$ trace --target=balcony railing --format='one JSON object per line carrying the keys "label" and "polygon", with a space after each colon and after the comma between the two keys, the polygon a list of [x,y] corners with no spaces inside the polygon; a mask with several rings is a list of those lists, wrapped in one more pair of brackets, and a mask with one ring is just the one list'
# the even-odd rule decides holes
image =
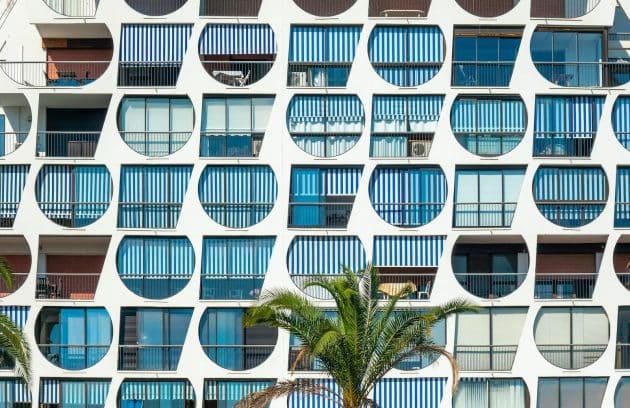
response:
{"label": "balcony railing", "polygon": [[187,0],[125,0],[128,5],[138,12],[148,16],[160,16],[172,13],[177,10],[185,4]]}
{"label": "balcony railing", "polygon": [[470,152],[479,156],[488,157],[500,156],[508,153],[517,147],[522,140],[523,136],[523,132],[496,132],[462,133],[456,132],[455,136],[459,143]]}
{"label": "balcony railing", "polygon": [[294,0],[299,7],[305,11],[316,16],[327,17],[333,16],[342,13],[351,7],[357,0]]}
{"label": "balcony railing", "polygon": [[48,361],[62,368],[72,370],[81,370],[92,366],[101,360],[105,355],[111,345],[79,345],[57,344],[39,344],[39,349]]}
{"label": "balcony railing", "polygon": [[435,279],[435,274],[428,273],[422,274],[408,273],[396,274],[380,272],[378,289],[380,294],[385,298],[397,295],[406,287],[410,287],[411,293],[408,297],[408,299],[420,300],[429,300]]}
{"label": "balcony railing", "polygon": [[181,212],[182,203],[127,203],[123,202],[119,204],[118,219],[118,228],[135,228],[158,229],[174,229],[177,225],[178,220]]}
{"label": "balcony railing", "polygon": [[38,144],[41,150],[37,152],[39,157],[83,157],[85,158],[94,157],[100,136],[101,132],[65,131],[46,131],[42,132],[38,132]]}
{"label": "balcony railing", "polygon": [[9,78],[21,85],[35,87],[74,87],[87,85],[99,78],[105,71],[111,62],[107,61],[18,61],[0,61],[0,67]]}
{"label": "balcony railing", "polygon": [[352,211],[353,202],[347,203],[301,203],[289,202],[289,215],[288,226],[294,228],[346,228]]}
{"label": "balcony railing", "polygon": [[596,132],[535,132],[534,137],[534,155],[541,157],[590,157],[595,139]]}
{"label": "balcony railing", "polygon": [[[630,344],[624,343],[617,343],[616,348],[616,356],[615,369],[630,369]],[[627,321],[622,323],[627,324]]]}
{"label": "balcony railing", "polygon": [[597,278],[597,273],[537,273],[535,281],[535,298],[540,299],[591,299]]}
{"label": "balcony railing", "polygon": [[201,60],[204,68],[215,80],[229,86],[236,87],[243,87],[255,83],[264,77],[271,69],[274,63],[274,60],[246,61],[221,61]]}
{"label": "balcony railing", "polygon": [[408,87],[417,86],[426,82],[433,78],[440,70],[442,66],[441,62],[372,62],[371,63],[376,72],[385,80],[395,85],[403,87]]}
{"label": "balcony railing", "polygon": [[518,345],[455,345],[455,357],[461,371],[511,371],[518,347]]}
{"label": "balcony railing", "polygon": [[216,222],[222,225],[232,228],[244,228],[255,224],[261,221],[273,209],[274,203],[215,203],[201,202],[202,206],[205,212]]}
{"label": "balcony railing", "polygon": [[615,217],[614,226],[617,228],[626,228],[630,227],[630,202],[615,202]]}
{"label": "balcony railing", "polygon": [[556,366],[561,368],[574,370],[583,368],[597,361],[604,352],[607,346],[606,344],[579,344],[569,345],[565,344],[559,345],[546,345],[537,345],[538,349],[545,359]]}
{"label": "balcony railing", "polygon": [[86,226],[94,222],[102,216],[109,206],[109,203],[100,202],[38,202],[39,206],[42,212],[52,221],[63,227],[74,228],[78,228]]}
{"label": "balcony railing", "polygon": [[454,218],[454,227],[461,227],[480,228],[489,227],[510,227],[516,209],[517,203],[510,203],[504,202],[502,203],[455,203]]}
{"label": "balcony railing", "polygon": [[289,62],[287,86],[292,87],[346,87],[351,69],[352,63],[301,63]]}
{"label": "balcony railing", "polygon": [[465,62],[453,61],[452,82],[453,86],[478,87],[508,87],[510,82],[514,67],[514,62]]}
{"label": "balcony railing", "polygon": [[456,0],[461,7],[470,13],[480,17],[497,17],[506,13],[513,9],[520,0]]}
{"label": "balcony railing", "polygon": [[155,87],[176,86],[182,62],[120,62],[118,69],[118,86],[143,87]]}
{"label": "balcony railing", "polygon": [[258,15],[262,0],[201,0],[200,16],[240,16],[247,17],[249,16],[254,17]]}
{"label": "balcony railing", "polygon": [[264,275],[239,275],[235,274],[221,275],[201,275],[201,299],[206,300],[248,300],[257,299],[261,292],[264,281]]}
{"label": "balcony railing", "polygon": [[[311,361],[309,353],[307,352],[301,355],[303,347],[298,345],[293,347],[293,345],[289,347],[289,360],[288,369],[298,371],[319,371],[317,372],[325,371],[325,367],[323,365],[320,361],[316,359]],[[299,356],[300,360],[296,363]]]}
{"label": "balcony railing", "polygon": [[407,17],[411,18],[418,17],[426,17],[432,0],[370,0],[369,7],[369,17]]}
{"label": "balcony railing", "polygon": [[340,276],[333,274],[291,274],[291,278],[293,282],[302,292],[311,297],[323,300],[331,300],[332,298],[329,293],[325,290],[319,287],[304,287],[309,283],[317,279],[331,279]]}
{"label": "balcony railing", "polygon": [[360,133],[303,133],[291,132],[291,136],[293,140],[301,149],[314,156],[331,158],[336,157],[350,150],[358,141],[361,135]]}
{"label": "balcony railing", "polygon": [[606,201],[582,201],[576,200],[574,201],[536,201],[536,204],[542,214],[550,221],[562,227],[573,228],[582,226],[590,222],[599,216],[606,205]]}
{"label": "balcony railing", "polygon": [[15,361],[13,357],[4,349],[0,347],[0,370],[14,370],[15,366]]}
{"label": "balcony railing", "polygon": [[583,16],[587,14],[595,8],[599,4],[599,0],[595,1],[577,1],[555,0],[532,0],[531,11],[531,17],[538,18],[574,18]]}
{"label": "balcony railing", "polygon": [[126,287],[134,293],[145,298],[152,299],[164,299],[172,296],[180,292],[188,283],[193,275],[181,274],[170,274],[155,274],[147,275],[141,274],[133,275],[127,274],[120,277]]}
{"label": "balcony railing", "polygon": [[100,273],[46,273],[45,275],[37,277],[36,288],[36,299],[60,299],[83,300],[93,300],[96,291],[100,275]]}
{"label": "balcony railing", "polygon": [[535,62],[536,67],[543,77],[549,81],[557,85],[567,87],[614,87],[623,85],[630,81],[630,62]]}
{"label": "balcony railing", "polygon": [[428,157],[431,149],[434,136],[434,133],[389,133],[373,132],[371,138],[371,143],[370,156],[376,158],[389,158],[400,157],[423,158]]}
{"label": "balcony railing", "polygon": [[74,0],[44,0],[44,3],[48,5],[52,10],[61,15],[69,17],[91,17],[95,16],[98,6],[99,0],[84,1]]}
{"label": "balcony railing", "polygon": [[16,150],[22,145],[28,136],[28,132],[0,132],[0,145],[4,147],[4,151],[1,155],[7,155],[14,152]]}
{"label": "balcony railing", "polygon": [[183,147],[191,137],[192,132],[166,131],[120,131],[121,137],[130,148],[136,152],[145,156],[152,157],[163,157],[175,153]]}
{"label": "balcony railing", "polygon": [[137,370],[172,371],[176,370],[183,349],[183,345],[119,345],[119,353],[118,366],[119,370],[125,370],[130,371]]}
{"label": "balcony railing", "polygon": [[247,370],[258,366],[264,362],[270,356],[276,345],[202,345],[204,351],[210,359],[221,367],[231,370]]}
{"label": "balcony railing", "polygon": [[239,132],[201,131],[201,140],[200,157],[258,157],[262,144],[264,133]]}
{"label": "balcony railing", "polygon": [[455,273],[455,276],[459,283],[470,293],[478,297],[490,299],[504,297],[514,292],[522,283],[527,278],[527,273]]}
{"label": "balcony railing", "polygon": [[9,288],[4,281],[0,279],[0,297],[4,297],[9,295],[13,293],[19,289],[23,285],[27,278],[29,274],[27,273],[16,273],[12,273],[13,280],[13,284],[12,288]]}
{"label": "balcony railing", "polygon": [[0,228],[12,228],[14,224],[15,219],[20,203],[18,202],[5,202],[0,204]]}
{"label": "balcony railing", "polygon": [[440,214],[444,206],[444,203],[372,203],[373,207],[379,216],[391,224],[396,226],[411,227],[424,225],[431,221]]}
{"label": "balcony railing", "polygon": [[630,272],[617,272],[616,274],[618,278],[621,283],[626,289],[630,290]]}

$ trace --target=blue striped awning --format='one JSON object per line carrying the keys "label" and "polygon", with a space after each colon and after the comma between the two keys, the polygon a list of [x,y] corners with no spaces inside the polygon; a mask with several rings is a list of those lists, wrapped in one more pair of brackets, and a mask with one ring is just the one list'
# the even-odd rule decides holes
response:
{"label": "blue striped awning", "polygon": [[329,26],[291,26],[289,53],[289,62],[337,62],[352,63],[355,57],[357,47],[362,27],[360,26]]}
{"label": "blue striped awning", "polygon": [[411,120],[428,121],[438,122],[443,106],[444,95],[412,95],[408,96],[398,95],[377,95],[373,97],[372,115],[374,120],[397,120],[407,118]]}
{"label": "blue striped awning", "polygon": [[40,382],[40,391],[39,400],[40,404],[60,404],[60,397],[59,399],[60,391],[60,381],[56,379],[42,379]]}
{"label": "blue striped awning", "polygon": [[359,187],[362,173],[362,167],[293,167],[291,179],[291,193],[293,198],[304,196],[313,197],[313,196],[352,195],[356,195]]}
{"label": "blue striped awning", "polygon": [[332,392],[323,392],[321,396],[298,391],[291,394],[288,399],[288,404],[289,408],[338,408],[340,405],[339,397],[340,391],[338,385],[331,379],[314,379],[308,380],[302,379],[301,382],[306,385],[314,385],[326,388]]}
{"label": "blue striped awning", "polygon": [[275,243],[276,237],[205,237],[203,241],[202,266],[202,275],[245,275],[249,276],[253,275],[264,276],[268,269],[269,262]]}
{"label": "blue striped awning", "polygon": [[601,167],[553,167],[541,166],[537,171],[534,178],[534,198],[537,202],[552,201],[606,201],[608,194],[607,181],[605,173]]}
{"label": "blue striped awning", "polygon": [[292,123],[305,122],[322,122],[327,121],[332,122],[345,121],[363,121],[364,117],[364,111],[363,106],[359,98],[355,95],[296,95],[292,99],[287,110],[287,120],[291,128]]}
{"label": "blue striped awning", "polygon": [[204,384],[204,399],[207,401],[218,401],[220,406],[225,406],[221,404],[227,404],[230,406],[252,393],[260,391],[274,384],[274,381],[260,380],[249,381],[229,380],[206,380]]}
{"label": "blue striped awning", "polygon": [[119,275],[123,277],[149,277],[158,275],[163,277],[167,275],[182,277],[190,277],[193,273],[195,262],[194,250],[188,238],[184,237],[124,237],[120,244],[117,255],[117,264]]}
{"label": "blue striped awning", "polygon": [[443,253],[446,236],[374,236],[374,247],[373,262],[375,266],[390,267],[438,267]]}
{"label": "blue striped awning", "polygon": [[288,270],[290,274],[300,275],[313,274],[340,274],[342,271],[342,266],[346,266],[355,271],[357,271],[365,267],[367,260],[365,251],[361,242],[356,236],[299,236],[294,239],[289,248],[287,259]]}
{"label": "blue striped awning", "polygon": [[520,99],[506,98],[481,98],[459,97],[454,103],[452,108],[451,117],[452,128],[455,133],[480,132],[505,132],[524,133],[526,126],[526,111],[524,103]]}
{"label": "blue striped awning", "polygon": [[277,50],[275,35],[271,27],[267,24],[207,24],[202,33],[199,42],[199,55],[258,55],[256,54],[275,55]]}
{"label": "blue striped awning", "polygon": [[12,407],[16,403],[20,403],[31,404],[31,394],[27,385],[20,378],[0,378],[0,404],[7,404],[3,406]]}
{"label": "blue striped awning", "polygon": [[30,167],[29,165],[0,165],[0,217],[5,218],[14,218],[16,215],[17,206],[7,205],[10,204],[15,204],[19,205],[21,202],[23,192]]}
{"label": "blue striped awning", "polygon": [[580,138],[591,138],[597,132],[599,123],[602,113],[605,100],[605,96],[537,96],[535,104],[535,114],[534,131],[535,137],[542,138],[551,137],[550,133],[567,133],[567,137]]}
{"label": "blue striped awning", "polygon": [[626,149],[630,150],[630,96],[619,96],[613,108],[612,121],[613,129],[617,139]]}
{"label": "blue striped awning", "polygon": [[369,49],[370,61],[374,63],[403,63],[407,62],[416,63],[425,63],[429,62],[440,63],[444,60],[445,48],[443,34],[438,26],[376,26],[371,34],[368,47]]}
{"label": "blue striped awning", "polygon": [[120,387],[120,397],[121,401],[154,401],[162,398],[166,400],[172,399],[177,400],[181,400],[185,399],[195,401],[195,396],[194,389],[188,380],[157,380],[153,381],[137,380],[124,380]]}
{"label": "blue striped awning", "polygon": [[29,306],[0,306],[0,312],[8,317],[13,321],[15,325],[21,329],[24,329],[28,318],[29,310],[30,310]]}
{"label": "blue striped awning", "polygon": [[189,39],[192,33],[193,24],[123,24],[121,30],[120,56],[119,57],[120,62],[181,62],[186,52]]}
{"label": "blue striped awning", "polygon": [[616,204],[615,209],[615,227],[630,227],[630,167],[618,167],[616,177],[615,200]]}

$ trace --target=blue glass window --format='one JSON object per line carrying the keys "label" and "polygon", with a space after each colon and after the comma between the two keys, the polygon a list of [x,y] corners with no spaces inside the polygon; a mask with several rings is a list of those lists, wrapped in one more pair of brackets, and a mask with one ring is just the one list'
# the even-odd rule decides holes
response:
{"label": "blue glass window", "polygon": [[29,165],[0,165],[0,227],[8,228],[12,227],[20,204],[22,200],[22,196],[28,174],[30,167]]}
{"label": "blue glass window", "polygon": [[60,408],[104,408],[110,386],[111,379],[41,379],[40,383],[39,400],[40,406],[54,406]]}
{"label": "blue glass window", "polygon": [[255,392],[261,391],[268,387],[272,386],[275,382],[274,380],[256,380],[250,381],[228,380],[206,380],[204,384],[204,404],[218,408],[234,408],[238,402],[247,396]]}
{"label": "blue glass window", "polygon": [[140,379],[124,380],[120,387],[118,397],[118,408],[186,408],[195,406],[195,393],[193,388],[188,380],[180,379],[162,379],[158,380]]}
{"label": "blue glass window", "polygon": [[15,378],[0,378],[0,408],[31,408],[31,394],[28,386],[21,379]]}

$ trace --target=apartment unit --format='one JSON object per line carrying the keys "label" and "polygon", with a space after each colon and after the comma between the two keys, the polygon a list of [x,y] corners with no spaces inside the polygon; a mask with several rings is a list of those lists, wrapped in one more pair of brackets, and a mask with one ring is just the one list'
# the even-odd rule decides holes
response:
{"label": "apartment unit", "polygon": [[[379,290],[384,300],[409,283],[415,289],[399,307],[423,310],[457,297],[469,298],[480,306],[480,313],[456,315],[434,330],[433,340],[454,354],[461,371],[460,389],[453,396],[450,368],[445,358],[409,357],[379,382],[372,395],[381,408],[627,408],[630,401],[630,0],[0,0],[0,253],[15,270],[15,287],[0,286],[0,310],[24,330],[33,351],[34,380],[29,389],[15,376],[11,359],[0,358],[0,407],[69,408],[231,408],[247,394],[284,379],[298,379],[335,387],[317,360],[296,362],[301,343],[286,333],[264,326],[244,327],[243,316],[267,289],[284,288],[302,293],[328,310],[332,300],[315,288],[301,289],[314,276],[340,274],[342,264],[357,270],[372,262],[382,275]],[[271,403],[271,408],[332,408],[330,400],[298,394]]]}

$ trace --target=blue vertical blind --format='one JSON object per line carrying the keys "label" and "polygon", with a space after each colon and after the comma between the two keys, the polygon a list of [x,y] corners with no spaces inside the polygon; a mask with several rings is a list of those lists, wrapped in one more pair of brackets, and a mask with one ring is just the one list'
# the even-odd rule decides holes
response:
{"label": "blue vertical blind", "polygon": [[436,166],[418,167],[385,167],[379,166],[375,170],[370,181],[369,195],[374,209],[381,218],[390,224],[407,227],[424,225],[433,220],[442,211],[447,195],[446,177],[440,167]]}
{"label": "blue vertical blind", "polygon": [[628,150],[630,150],[630,96],[620,96],[614,104],[612,116],[613,116],[612,123],[617,140]]}
{"label": "blue vertical blind", "polygon": [[374,236],[373,263],[376,266],[391,267],[438,267],[443,253],[446,236]]}
{"label": "blue vertical blind", "polygon": [[84,227],[93,223],[103,215],[109,206],[112,193],[112,184],[109,172],[105,166],[44,165],[40,171],[36,184],[36,197],[41,210],[48,218],[61,225],[73,227]]}
{"label": "blue vertical blind", "polygon": [[275,35],[271,27],[267,24],[208,24],[202,32],[199,42],[199,54],[203,56],[206,55],[275,55],[277,51]]}
{"label": "blue vertical blind", "polygon": [[368,47],[370,59],[375,70],[383,79],[392,84],[399,86],[412,87],[420,85],[432,79],[440,69],[445,55],[445,47],[443,35],[438,26],[376,26],[371,34]]}
{"label": "blue vertical blind", "polygon": [[0,218],[14,219],[17,215],[17,211],[21,202],[23,192],[30,167],[29,165],[0,165]]}
{"label": "blue vertical blind", "polygon": [[292,98],[287,111],[287,125],[294,141],[301,149],[314,156],[321,157],[334,157],[342,154],[351,149],[358,141],[362,132],[364,124],[364,110],[360,99],[355,95],[297,95]]}
{"label": "blue vertical blind", "polygon": [[187,190],[193,166],[122,166],[119,199],[118,228],[175,228],[179,218],[183,201]]}
{"label": "blue vertical blind", "polygon": [[172,380],[126,380],[121,384],[119,394],[119,408],[136,408],[145,406],[176,407],[181,407],[194,405],[195,397],[194,389],[188,380],[183,380],[176,379]]}
{"label": "blue vertical blind", "polygon": [[199,184],[199,197],[205,211],[215,222],[230,228],[245,228],[260,222],[272,211],[277,195],[277,182],[272,169],[268,166],[207,166],[201,176]]}
{"label": "blue vertical blind", "polygon": [[342,273],[342,265],[356,271],[365,267],[367,260],[366,254],[363,245],[357,236],[299,236],[294,239],[289,248],[287,259],[288,270],[291,275],[337,275]]}
{"label": "blue vertical blind", "polygon": [[160,299],[172,296],[182,290],[190,280],[193,273],[195,262],[194,250],[188,238],[182,237],[126,237],[121,241],[117,256],[117,262],[118,272],[122,280],[129,289],[140,296],[153,299]]}
{"label": "blue vertical blind", "polygon": [[0,306],[0,313],[10,318],[13,323],[19,328],[23,330],[25,326],[27,321],[30,308],[27,306]]}
{"label": "blue vertical blind", "polygon": [[540,212],[548,219],[555,224],[566,227],[579,227],[589,223],[599,216],[605,207],[608,196],[608,187],[606,175],[601,167],[553,167],[541,166],[535,174],[533,187],[534,199]]}
{"label": "blue vertical blind", "polygon": [[615,227],[630,227],[630,167],[617,167],[615,202],[615,221],[614,223]]}
{"label": "blue vertical blind", "polygon": [[234,408],[238,402],[250,394],[256,392],[260,391],[274,384],[274,381],[270,380],[238,381],[236,380],[206,380],[204,384],[204,403],[216,401],[216,408]]}
{"label": "blue vertical blind", "polygon": [[342,26],[333,25],[329,26],[292,26],[290,34],[289,57],[289,62],[314,63],[352,63],[355,57],[357,47],[362,27],[360,26]]}
{"label": "blue vertical blind", "polygon": [[187,49],[189,39],[192,33],[193,24],[122,24],[119,62],[182,62]]}
{"label": "blue vertical blind", "polygon": [[31,394],[28,386],[19,378],[0,378],[0,407],[5,408],[9,408],[19,406],[15,404],[24,404],[30,406],[31,402]]}
{"label": "blue vertical blind", "polygon": [[59,404],[59,408],[104,408],[110,386],[111,380],[107,379],[81,380],[51,379],[41,379],[40,383],[39,404]]}

